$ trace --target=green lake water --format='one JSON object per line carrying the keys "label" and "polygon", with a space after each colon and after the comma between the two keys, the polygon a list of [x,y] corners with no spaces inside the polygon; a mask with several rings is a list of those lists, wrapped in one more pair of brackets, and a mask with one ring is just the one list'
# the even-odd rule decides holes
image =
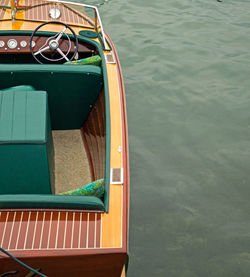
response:
{"label": "green lake water", "polygon": [[116,45],[123,71],[126,92],[129,134],[131,187],[130,224],[130,260],[128,277],[236,277],[250,276],[250,0],[223,0],[219,3],[215,0],[119,0],[101,1],[95,0],[86,3],[99,5],[104,27]]}

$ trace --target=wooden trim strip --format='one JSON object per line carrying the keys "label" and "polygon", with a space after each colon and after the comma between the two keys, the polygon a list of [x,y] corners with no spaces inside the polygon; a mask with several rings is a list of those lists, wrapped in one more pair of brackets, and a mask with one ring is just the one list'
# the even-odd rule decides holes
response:
{"label": "wooden trim strip", "polygon": [[73,218],[72,227],[71,242],[71,250],[73,247],[73,242],[74,234],[75,220],[75,213],[73,213]]}
{"label": "wooden trim strip", "polygon": [[49,248],[49,244],[51,232],[51,228],[52,222],[53,212],[51,212],[49,226],[48,238],[47,243],[47,250]]}
{"label": "wooden trim strip", "polygon": [[10,234],[9,243],[7,249],[11,248],[10,247],[11,242],[14,228],[15,221],[16,215],[16,211],[14,214],[12,225]]}
{"label": "wooden trim strip", "polygon": [[86,248],[88,248],[88,244],[89,232],[89,212],[87,215],[87,228],[86,241]]}
{"label": "wooden trim strip", "polygon": [[34,248],[35,234],[36,236],[37,225],[38,213],[37,211],[36,216],[35,225],[33,237],[32,244],[32,250]]}
{"label": "wooden trim strip", "polygon": [[121,105],[122,137],[122,162],[124,171],[123,194],[123,202],[124,204],[122,213],[123,215],[122,222],[123,220],[122,227],[122,247],[127,253],[128,249],[128,233],[129,211],[129,162],[128,139],[127,118],[126,107],[126,103],[124,85],[121,70],[121,68],[116,50],[114,45],[107,33],[105,33],[106,37],[110,43],[113,50],[113,53],[115,57],[118,77],[119,89]]}
{"label": "wooden trim strip", "polygon": [[18,245],[19,240],[21,227],[22,223],[23,215],[24,214],[22,211],[21,216],[20,223],[19,224],[17,238],[15,248],[16,250]]}
{"label": "wooden trim strip", "polygon": [[82,223],[81,225],[82,219],[82,213],[80,214],[80,218],[79,223],[80,221],[79,227],[79,231],[78,244],[78,248],[80,248],[81,236],[81,231]]}
{"label": "wooden trim strip", "polygon": [[95,232],[94,230],[94,248],[96,248],[96,239],[97,229],[96,231],[97,225],[97,214],[95,214],[94,228]]}
{"label": "wooden trim strip", "polygon": [[124,201],[125,205],[123,211],[123,218],[124,222],[123,227],[123,246],[126,250],[127,253],[128,249],[128,243],[129,221],[129,188],[130,184],[129,173],[129,157],[128,136],[127,116],[126,101],[124,84],[123,80],[121,67],[115,47],[109,36],[107,36],[110,41],[117,63],[118,69],[118,73],[121,97],[122,109],[122,119],[123,141],[122,143],[123,147],[122,152],[123,150],[123,158],[124,178],[123,193]]}
{"label": "wooden trim strip", "polygon": [[29,228],[30,220],[31,212],[29,212],[27,225],[25,235],[24,246],[24,250],[26,248],[27,238]]}
{"label": "wooden trim strip", "polygon": [[7,214],[4,226],[2,238],[1,243],[2,248],[3,246],[3,244],[6,230],[7,222],[8,222],[9,212],[7,212]]}
{"label": "wooden trim strip", "polygon": [[63,247],[63,250],[65,248],[66,238],[67,230],[67,226],[68,212],[66,214],[65,226],[64,233]]}
{"label": "wooden trim strip", "polygon": [[39,249],[41,249],[43,234],[45,220],[45,216],[46,212],[44,212],[43,215],[42,227],[41,232],[40,241],[39,245]]}

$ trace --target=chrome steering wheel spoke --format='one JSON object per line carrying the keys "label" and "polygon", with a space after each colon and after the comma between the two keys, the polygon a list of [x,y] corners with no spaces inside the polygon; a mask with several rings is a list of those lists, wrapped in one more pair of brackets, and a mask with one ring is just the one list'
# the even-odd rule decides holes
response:
{"label": "chrome steering wheel spoke", "polygon": [[62,51],[59,47],[55,50],[60,53],[63,58],[67,61],[69,61],[69,60],[66,55],[62,52]]}
{"label": "chrome steering wheel spoke", "polygon": [[67,28],[66,26],[61,32],[60,32],[55,40],[58,42],[61,38],[63,34],[64,34]]}
{"label": "chrome steering wheel spoke", "polygon": [[46,47],[45,47],[41,49],[38,50],[38,51],[34,53],[35,56],[45,51],[50,49],[50,47],[48,46]]}

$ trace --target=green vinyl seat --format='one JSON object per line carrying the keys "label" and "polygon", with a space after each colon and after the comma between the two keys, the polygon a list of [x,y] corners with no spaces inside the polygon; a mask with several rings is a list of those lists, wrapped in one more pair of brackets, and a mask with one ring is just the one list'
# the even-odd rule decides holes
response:
{"label": "green vinyl seat", "polygon": [[16,88],[0,91],[0,109],[1,113],[0,118],[0,194],[49,194],[53,193],[54,182],[53,173],[53,147],[48,104],[48,97],[46,91],[33,91],[30,87],[26,88],[17,89]]}
{"label": "green vinyl seat", "polygon": [[0,90],[15,86],[35,87],[33,88],[37,91],[46,91],[48,94],[48,100],[51,119],[51,125],[53,130],[80,129],[87,118],[103,86],[102,70],[99,66],[91,65],[83,65],[79,66],[73,65],[49,64],[0,64],[0,76],[1,80],[0,85]]}

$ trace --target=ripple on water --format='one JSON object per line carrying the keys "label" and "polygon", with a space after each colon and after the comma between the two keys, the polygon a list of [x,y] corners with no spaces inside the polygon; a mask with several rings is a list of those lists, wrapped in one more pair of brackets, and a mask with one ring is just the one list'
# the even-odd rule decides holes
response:
{"label": "ripple on water", "polygon": [[246,0],[222,0],[222,2],[202,0],[160,0],[156,1],[142,0],[120,0],[104,2],[95,0],[95,3],[105,3],[99,7],[104,25],[116,45],[122,66],[126,90],[130,143],[131,183],[131,213],[130,250],[131,254],[129,276],[212,277],[222,277],[249,276],[250,268],[249,256],[250,234],[249,210],[250,180],[249,170],[250,164],[250,120],[249,111],[250,103],[249,90],[250,86],[249,19],[250,2]]}

